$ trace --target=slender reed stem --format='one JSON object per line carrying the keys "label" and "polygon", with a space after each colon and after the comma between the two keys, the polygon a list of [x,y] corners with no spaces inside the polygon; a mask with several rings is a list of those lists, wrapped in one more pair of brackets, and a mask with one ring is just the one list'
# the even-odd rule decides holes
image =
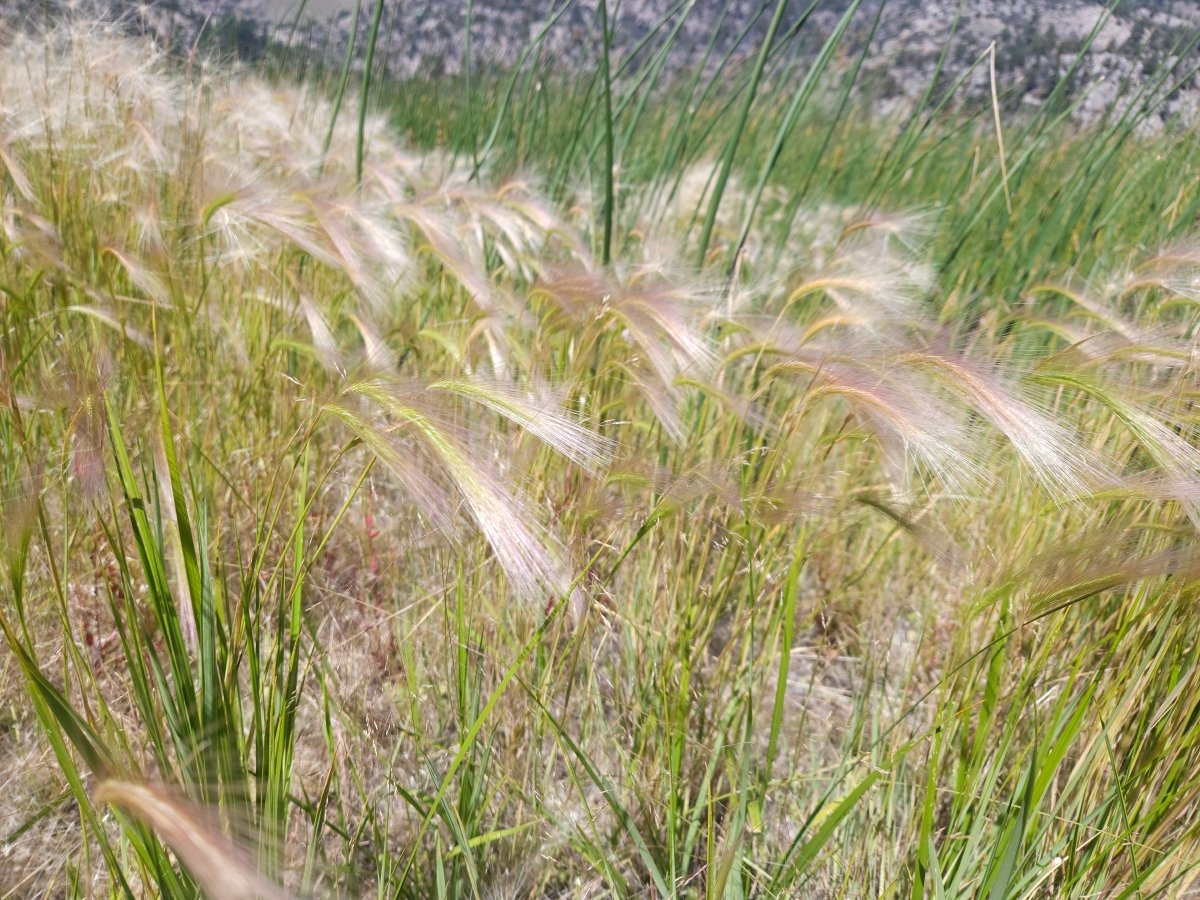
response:
{"label": "slender reed stem", "polygon": [[355,165],[356,183],[361,184],[364,155],[364,138],[366,119],[373,74],[375,52],[385,4],[385,0],[377,0],[370,32],[364,68],[363,88],[360,103],[357,133]]}

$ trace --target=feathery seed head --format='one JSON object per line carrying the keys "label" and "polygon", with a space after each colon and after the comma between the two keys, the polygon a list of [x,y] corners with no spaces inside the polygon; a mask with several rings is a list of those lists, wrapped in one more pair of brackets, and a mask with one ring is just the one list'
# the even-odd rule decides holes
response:
{"label": "feathery seed head", "polygon": [[223,835],[210,813],[158,786],[126,780],[106,779],[95,790],[95,799],[119,808],[151,828],[176,855],[209,897],[224,900],[284,900],[286,894],[280,887],[260,873],[250,860],[248,853]]}

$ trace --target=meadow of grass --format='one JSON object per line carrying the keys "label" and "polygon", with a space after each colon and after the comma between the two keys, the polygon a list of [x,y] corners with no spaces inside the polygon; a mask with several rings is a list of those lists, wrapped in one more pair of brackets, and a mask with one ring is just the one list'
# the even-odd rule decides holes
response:
{"label": "meadow of grass", "polygon": [[197,60],[173,62],[105,27],[77,26],[9,41],[0,53],[0,310],[3,694],[2,896],[137,897],[1126,897],[1183,896],[1200,877],[1199,461],[1195,323],[1200,302],[1200,150],[1190,132],[1138,135],[1152,99],[1083,129],[1050,106],[998,134],[990,113],[949,112],[936,96],[899,121],[871,120],[848,88],[834,33],[814,65],[791,64],[768,43],[745,66],[670,82],[657,55],[568,86],[536,66],[464,84],[374,86],[336,77],[300,85]]}

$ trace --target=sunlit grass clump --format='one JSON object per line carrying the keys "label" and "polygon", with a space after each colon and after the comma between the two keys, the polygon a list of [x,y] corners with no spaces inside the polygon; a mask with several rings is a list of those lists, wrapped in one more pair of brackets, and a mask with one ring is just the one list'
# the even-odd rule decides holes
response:
{"label": "sunlit grass clump", "polygon": [[[1006,264],[960,256],[975,237],[957,200],[916,212],[874,201],[793,204],[782,182],[751,197],[734,173],[715,196],[712,156],[621,187],[612,202],[580,178],[568,191],[491,164],[407,146],[381,117],[355,122],[316,88],[283,87],[193,60],[185,67],[99,27],[13,39],[0,54],[1,476],[4,492],[5,851],[0,888],[9,895],[163,896],[1125,896],[1176,895],[1196,878],[1200,737],[1195,718],[1200,506],[1196,354],[1200,252],[1187,235],[1113,260],[1068,258],[1069,233],[1044,241],[1038,281],[986,286]],[[1014,252],[1044,218],[1014,182],[1017,204],[995,253]]]}

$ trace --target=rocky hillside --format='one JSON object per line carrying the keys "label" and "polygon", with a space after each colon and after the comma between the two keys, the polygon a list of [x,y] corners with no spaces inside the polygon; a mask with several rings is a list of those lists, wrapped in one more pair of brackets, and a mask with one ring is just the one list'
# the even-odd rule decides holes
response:
{"label": "rocky hillside", "polygon": [[[870,43],[862,80],[874,98],[892,106],[910,101],[926,89],[940,52],[950,46],[942,81],[947,87],[962,75],[967,83],[959,95],[967,102],[990,93],[988,65],[980,60],[994,43],[1001,101],[1009,108],[1040,105],[1070,68],[1095,29],[1099,32],[1072,80],[1080,118],[1092,118],[1130,99],[1184,48],[1181,71],[1189,74],[1172,94],[1163,115],[1194,119],[1200,109],[1200,81],[1190,74],[1200,58],[1189,42],[1200,25],[1200,5],[1193,0],[1126,0],[1111,14],[1096,0],[967,0],[956,26],[959,0],[886,0],[873,31],[882,0],[862,0],[845,46],[846,59]],[[533,1],[521,0],[392,0],[384,3],[380,54],[397,77],[460,72],[466,57],[468,13],[473,55],[477,63],[504,67],[517,64],[536,38],[540,65],[590,66],[598,54],[597,0]],[[149,30],[183,50],[199,43],[251,57],[272,44],[288,46],[326,60],[340,59],[356,23],[356,0],[151,0],[136,7],[118,0],[94,0],[110,14],[124,15],[131,27]],[[617,9],[612,28],[619,57],[652,52],[673,34],[670,64],[682,67],[751,54],[765,32],[774,5],[765,0],[609,0]],[[783,24],[793,54],[812,53],[837,22],[851,0],[822,0],[806,19],[809,0],[792,0]],[[363,0],[356,44],[361,49],[374,11],[374,0]],[[10,18],[17,19],[23,6],[44,16],[44,0],[8,0]]]}
{"label": "rocky hillside", "polygon": [[[1079,98],[1078,117],[1090,119],[1137,96],[1163,67],[1178,62],[1183,85],[1171,92],[1163,114],[1193,120],[1200,109],[1200,82],[1192,75],[1200,60],[1193,44],[1200,26],[1200,4],[1185,0],[1126,0],[1110,15],[1104,3],[1081,0],[967,0],[959,28],[951,41],[947,71],[952,78],[968,72],[969,95],[990,92],[988,64],[975,65],[994,42],[998,87],[1009,105],[1039,106],[1075,64],[1083,48],[1091,43],[1071,79],[1071,90]],[[927,85],[931,62],[947,43],[958,0],[895,0],[885,12],[868,67],[880,79],[880,95],[912,96]]]}

